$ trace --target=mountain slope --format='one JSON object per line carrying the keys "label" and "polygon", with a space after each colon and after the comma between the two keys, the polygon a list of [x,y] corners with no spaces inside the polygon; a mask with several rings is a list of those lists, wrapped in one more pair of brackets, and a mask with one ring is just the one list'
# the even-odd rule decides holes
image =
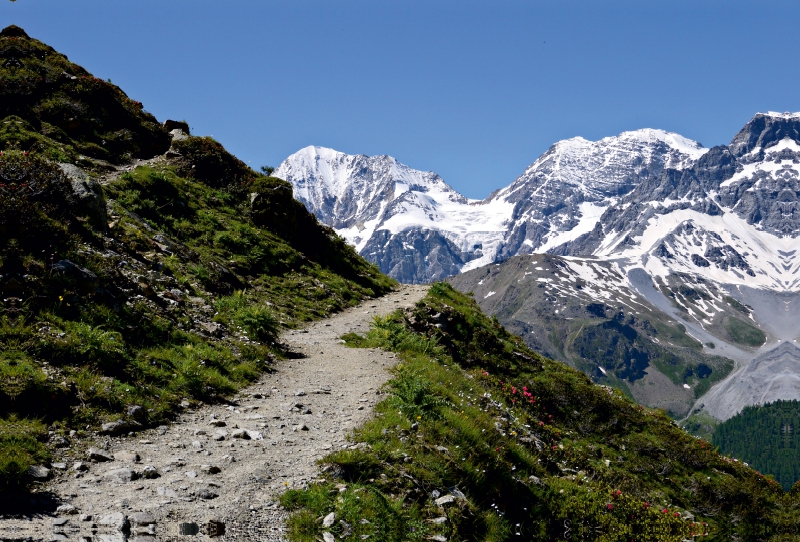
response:
{"label": "mountain slope", "polygon": [[308,147],[287,158],[273,173],[292,184],[299,200],[315,215],[355,245],[360,254],[379,265],[382,271],[404,282],[429,282],[519,253],[529,253],[557,246],[590,231],[603,211],[644,179],[656,176],[666,167],[681,168],[706,151],[699,144],[672,133],[649,129],[625,133],[593,142],[579,138],[558,142],[533,164],[511,185],[482,201],[468,200],[456,192],[434,173],[416,171],[387,156],[353,156],[318,147]]}
{"label": "mountain slope", "polygon": [[[405,195],[403,204],[393,208],[390,202],[374,208],[375,218],[358,242],[361,253],[401,280],[414,282],[467,273],[452,280],[463,289],[497,296],[478,301],[503,322],[521,331],[528,344],[584,369],[596,379],[610,378],[598,371],[608,360],[602,355],[578,355],[572,346],[582,343],[573,327],[581,317],[597,324],[585,307],[598,303],[621,308],[618,292],[637,297],[663,323],[669,321],[684,328],[701,351],[672,352],[684,367],[697,366],[700,354],[729,359],[714,372],[715,387],[704,397],[709,385],[696,386],[671,370],[648,363],[647,378],[656,378],[651,387],[669,392],[659,398],[640,390],[638,398],[646,404],[660,404],[677,415],[699,410],[723,421],[747,405],[778,399],[800,399],[800,380],[795,375],[800,353],[794,346],[800,335],[800,266],[798,238],[800,231],[800,114],[767,112],[755,115],[727,145],[707,149],[678,135],[656,130],[639,130],[592,142],[577,138],[558,142],[511,184],[482,201],[461,201],[448,188],[446,204],[418,193]],[[579,317],[556,312],[541,290],[520,286],[535,270],[509,257],[545,252],[568,257],[563,263],[573,278],[582,274],[573,267],[592,268],[598,262],[616,268],[616,274],[589,274],[587,280],[598,286],[594,300],[574,288],[559,292],[583,311]],[[620,386],[632,393],[643,374],[618,367],[609,374],[629,382]],[[649,350],[648,361],[660,357],[663,346],[645,333],[634,348]],[[503,262],[498,274],[471,271],[495,262]],[[326,173],[309,169],[304,181],[312,184]],[[337,182],[343,187],[356,173],[348,173]],[[281,167],[280,174],[289,173],[292,156]],[[613,339],[628,344],[619,329]],[[612,327],[613,317],[596,314]],[[383,183],[390,187],[393,175],[386,173]],[[620,356],[635,346],[617,347]],[[778,376],[773,372],[779,364],[787,369]],[[289,175],[288,180],[296,185],[300,176]],[[383,209],[395,209],[389,218]]]}
{"label": "mountain slope", "polygon": [[[178,127],[170,132],[116,87],[91,76],[15,26],[0,31],[0,88],[6,97],[0,144],[0,413],[0,492],[4,513],[13,504],[36,502],[17,498],[17,493],[48,474],[47,468],[28,470],[33,463],[45,464],[53,447],[82,446],[81,441],[98,433],[117,436],[169,421],[184,407],[198,401],[218,401],[254,379],[282,352],[275,338],[279,328],[320,317],[391,289],[394,284],[294,200],[288,182],[255,173],[210,138],[190,136]],[[75,107],[63,128],[44,120],[43,112],[65,104]],[[116,133],[121,140],[98,139]]]}

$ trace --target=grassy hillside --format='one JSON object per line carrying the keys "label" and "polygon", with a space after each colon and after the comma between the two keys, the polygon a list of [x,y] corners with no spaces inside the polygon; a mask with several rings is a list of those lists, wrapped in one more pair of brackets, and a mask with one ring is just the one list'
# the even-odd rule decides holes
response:
{"label": "grassy hillside", "polygon": [[[178,410],[193,402],[219,400],[257,377],[281,351],[275,337],[282,328],[320,317],[386,291],[395,285],[294,200],[289,183],[254,172],[210,138],[188,137],[172,144],[166,129],[114,86],[95,78],[14,26],[0,32],[0,88],[6,117],[0,125],[0,341],[0,495],[14,499],[14,490],[25,490],[32,481],[28,466],[46,463],[51,450],[97,432],[122,434],[169,420]],[[149,159],[137,166],[131,158]]]}
{"label": "grassy hillside", "polygon": [[[581,539],[596,540],[685,540],[697,535],[716,540],[788,540],[797,526],[796,491],[787,495],[776,481],[716,452],[708,442],[690,436],[660,411],[641,407],[611,388],[592,383],[583,373],[536,354],[492,319],[484,315],[474,301],[446,284],[437,284],[414,309],[377,320],[367,336],[349,335],[344,337],[353,347],[378,347],[397,352],[401,360],[385,390],[387,398],[377,406],[377,416],[354,433],[353,446],[323,459],[325,479],[307,489],[287,492],[282,503],[293,511],[290,534],[292,541],[316,541],[326,530],[344,540],[360,540],[368,536],[378,540],[534,540]],[[326,529],[320,521],[334,512],[335,522]]]}

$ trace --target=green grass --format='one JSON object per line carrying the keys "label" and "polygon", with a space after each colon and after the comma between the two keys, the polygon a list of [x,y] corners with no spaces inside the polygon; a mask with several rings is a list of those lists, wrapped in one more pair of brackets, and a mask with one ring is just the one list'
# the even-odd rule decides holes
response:
{"label": "green grass", "polygon": [[[102,187],[110,204],[112,228],[90,222],[72,203],[70,184],[57,167],[41,155],[6,150],[0,158],[0,177],[22,172],[25,183],[0,193],[0,231],[9,242],[0,247],[0,285],[10,299],[0,319],[0,422],[8,420],[7,433],[40,419],[54,433],[65,437],[70,430],[88,427],[96,430],[102,422],[125,417],[129,405],[141,405],[148,414],[138,421],[146,426],[166,423],[176,415],[182,402],[216,401],[231,395],[269,369],[271,361],[283,355],[276,339],[280,331],[343,309],[390,290],[396,285],[305,210],[294,207],[295,227],[276,232],[252,221],[248,188],[211,186],[179,175],[173,166],[139,167]],[[23,491],[31,481],[13,457],[0,472],[0,484]],[[40,458],[27,437],[17,435],[1,441],[17,457]],[[221,327],[215,332],[195,327],[198,317]],[[183,293],[174,303],[168,301],[176,284]],[[136,274],[123,273],[134,263],[139,266]],[[199,305],[207,305],[208,312],[197,313]],[[271,212],[262,208],[261,220]],[[277,180],[260,184],[273,187]]]}
{"label": "green grass", "polygon": [[748,346],[757,347],[763,345],[766,340],[766,336],[763,331],[737,318],[729,317],[725,323],[725,329],[728,333],[734,342]]}
{"label": "green grass", "polygon": [[[683,540],[695,533],[707,533],[710,540],[758,540],[793,531],[796,519],[791,497],[773,480],[718,454],[708,442],[692,437],[661,412],[644,408],[609,388],[592,384],[585,375],[562,364],[539,356],[481,312],[473,300],[442,284],[437,284],[413,310],[377,319],[366,337],[350,334],[343,338],[353,347],[378,347],[397,352],[401,360],[385,390],[389,397],[376,406],[376,417],[357,429],[352,436],[353,449],[338,451],[321,460],[326,481],[286,493],[281,502],[293,512],[289,535],[293,541],[318,539],[325,530],[318,519],[334,511],[338,519],[330,531],[344,540],[359,540],[364,534],[387,540],[442,536],[450,540],[554,540],[566,537],[596,540]],[[379,493],[387,504],[378,511],[360,502]],[[440,507],[435,504],[435,495],[453,495],[454,502]],[[442,524],[431,521],[439,516],[448,518]]]}

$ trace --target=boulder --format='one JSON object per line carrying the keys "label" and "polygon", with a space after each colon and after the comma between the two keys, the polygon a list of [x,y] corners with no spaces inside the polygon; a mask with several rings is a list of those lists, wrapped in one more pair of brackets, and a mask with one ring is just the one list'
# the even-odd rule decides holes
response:
{"label": "boulder", "polygon": [[126,433],[140,429],[142,425],[137,422],[125,420],[117,420],[112,422],[104,423],[101,428],[101,434],[105,434],[114,436]]}
{"label": "boulder", "polygon": [[190,127],[186,121],[178,121],[170,119],[166,119],[163,124],[164,128],[167,132],[171,132],[176,129],[180,130],[189,136],[190,132]]}
{"label": "boulder", "polygon": [[80,168],[72,164],[64,163],[60,163],[59,166],[69,180],[72,186],[73,195],[76,203],[76,214],[86,216],[92,225],[104,231],[107,226],[107,219],[106,204],[100,184],[95,180],[91,178]]}
{"label": "boulder", "polygon": [[33,465],[28,468],[28,474],[33,478],[37,480],[45,480],[49,478],[51,473],[50,469],[44,466],[40,465]]}

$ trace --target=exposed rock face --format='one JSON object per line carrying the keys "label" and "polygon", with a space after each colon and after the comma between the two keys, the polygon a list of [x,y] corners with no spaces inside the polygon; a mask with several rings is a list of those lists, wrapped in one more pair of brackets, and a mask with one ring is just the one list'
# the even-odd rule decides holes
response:
{"label": "exposed rock face", "polygon": [[354,156],[319,147],[308,147],[286,159],[273,174],[292,183],[297,198],[323,222],[330,225],[355,246],[360,253],[399,281],[412,283],[432,281],[520,253],[548,250],[591,230],[603,210],[646,179],[657,177],[666,167],[683,168],[706,151],[697,143],[660,130],[639,130],[593,142],[579,138],[558,142],[533,164],[513,183],[482,201],[468,200],[451,188],[437,174],[414,170],[387,156]]}
{"label": "exposed rock face", "polygon": [[[800,287],[796,277],[783,270],[791,242],[800,232],[798,201],[800,190],[800,114],[759,113],[734,137],[730,145],[705,149],[696,142],[658,130],[639,130],[592,142],[579,138],[557,142],[510,185],[482,201],[467,201],[432,173],[414,171],[389,156],[353,156],[309,146],[288,158],[274,173],[293,184],[297,198],[322,221],[332,226],[386,273],[405,282],[432,281],[519,254],[546,252],[571,256],[640,257],[647,253],[666,267],[683,272],[714,271],[722,281],[736,283],[754,277],[771,287]],[[689,221],[698,230],[691,248],[679,238],[689,233],[670,231]],[[727,233],[740,228],[737,218],[743,222],[735,240]]]}

